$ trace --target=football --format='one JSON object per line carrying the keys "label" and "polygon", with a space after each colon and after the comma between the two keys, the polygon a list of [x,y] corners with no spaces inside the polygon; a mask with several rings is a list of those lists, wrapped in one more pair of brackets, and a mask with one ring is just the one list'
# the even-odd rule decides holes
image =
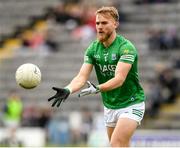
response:
{"label": "football", "polygon": [[26,89],[31,89],[36,87],[40,84],[41,80],[41,72],[38,66],[34,64],[30,63],[26,63],[22,65],[17,68],[15,76],[16,81],[18,85]]}

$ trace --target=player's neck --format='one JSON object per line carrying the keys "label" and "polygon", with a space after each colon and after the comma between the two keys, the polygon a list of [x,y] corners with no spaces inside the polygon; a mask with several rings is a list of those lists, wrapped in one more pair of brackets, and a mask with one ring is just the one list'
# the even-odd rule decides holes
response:
{"label": "player's neck", "polygon": [[109,38],[107,38],[109,39],[104,42],[103,43],[103,44],[106,48],[110,46],[116,38],[116,32],[113,32]]}

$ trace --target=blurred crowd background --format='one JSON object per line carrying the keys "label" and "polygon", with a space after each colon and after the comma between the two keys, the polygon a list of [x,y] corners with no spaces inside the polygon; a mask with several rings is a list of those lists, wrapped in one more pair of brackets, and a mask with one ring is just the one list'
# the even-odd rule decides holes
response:
{"label": "blurred crowd background", "polygon": [[[180,78],[180,0],[93,0],[89,1],[85,0],[6,0],[0,0],[0,110],[0,128],[8,128],[7,136],[0,138],[0,145],[11,145],[16,146],[23,145],[22,141],[17,139],[15,135],[18,129],[29,128],[40,128],[45,134],[45,145],[50,146],[87,146],[98,145],[98,139],[95,144],[91,136],[93,131],[105,130],[103,122],[103,108],[100,95],[78,98],[77,94],[73,94],[66,102],[62,103],[61,108],[51,108],[47,100],[53,93],[51,86],[65,87],[77,73],[83,61],[83,55],[85,50],[91,41],[96,38],[95,21],[95,11],[102,6],[114,6],[118,9],[120,16],[120,25],[118,32],[133,42],[136,46],[138,50],[140,58],[139,64],[140,80],[144,88],[147,97],[146,102],[146,112],[145,117],[139,129],[180,129],[180,85],[179,87]],[[30,90],[26,90],[19,87],[15,81],[15,71],[23,63],[32,63],[38,65],[42,73],[42,82],[37,88]],[[94,74],[91,77],[91,82],[98,83]]]}

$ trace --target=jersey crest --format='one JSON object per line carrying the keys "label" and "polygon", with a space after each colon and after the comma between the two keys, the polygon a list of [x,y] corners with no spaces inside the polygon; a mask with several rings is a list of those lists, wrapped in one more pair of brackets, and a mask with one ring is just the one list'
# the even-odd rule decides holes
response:
{"label": "jersey crest", "polygon": [[124,54],[128,54],[129,52],[128,48],[127,50],[126,48],[123,52]]}
{"label": "jersey crest", "polygon": [[117,60],[117,55],[116,54],[112,54],[112,60]]}
{"label": "jersey crest", "polygon": [[108,53],[104,53],[104,58],[106,63],[108,58]]}

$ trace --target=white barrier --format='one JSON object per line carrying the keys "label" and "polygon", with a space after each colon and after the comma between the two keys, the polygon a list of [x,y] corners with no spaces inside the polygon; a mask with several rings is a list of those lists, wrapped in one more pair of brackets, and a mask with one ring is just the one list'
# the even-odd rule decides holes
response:
{"label": "white barrier", "polygon": [[[20,128],[17,130],[15,135],[17,140],[22,142],[23,146],[32,147],[41,147],[45,146],[46,140],[45,142],[46,137],[45,139],[46,134],[45,136],[45,131],[43,129],[37,128]],[[0,128],[0,141],[1,141],[6,138],[9,137],[10,131],[4,128]]]}

